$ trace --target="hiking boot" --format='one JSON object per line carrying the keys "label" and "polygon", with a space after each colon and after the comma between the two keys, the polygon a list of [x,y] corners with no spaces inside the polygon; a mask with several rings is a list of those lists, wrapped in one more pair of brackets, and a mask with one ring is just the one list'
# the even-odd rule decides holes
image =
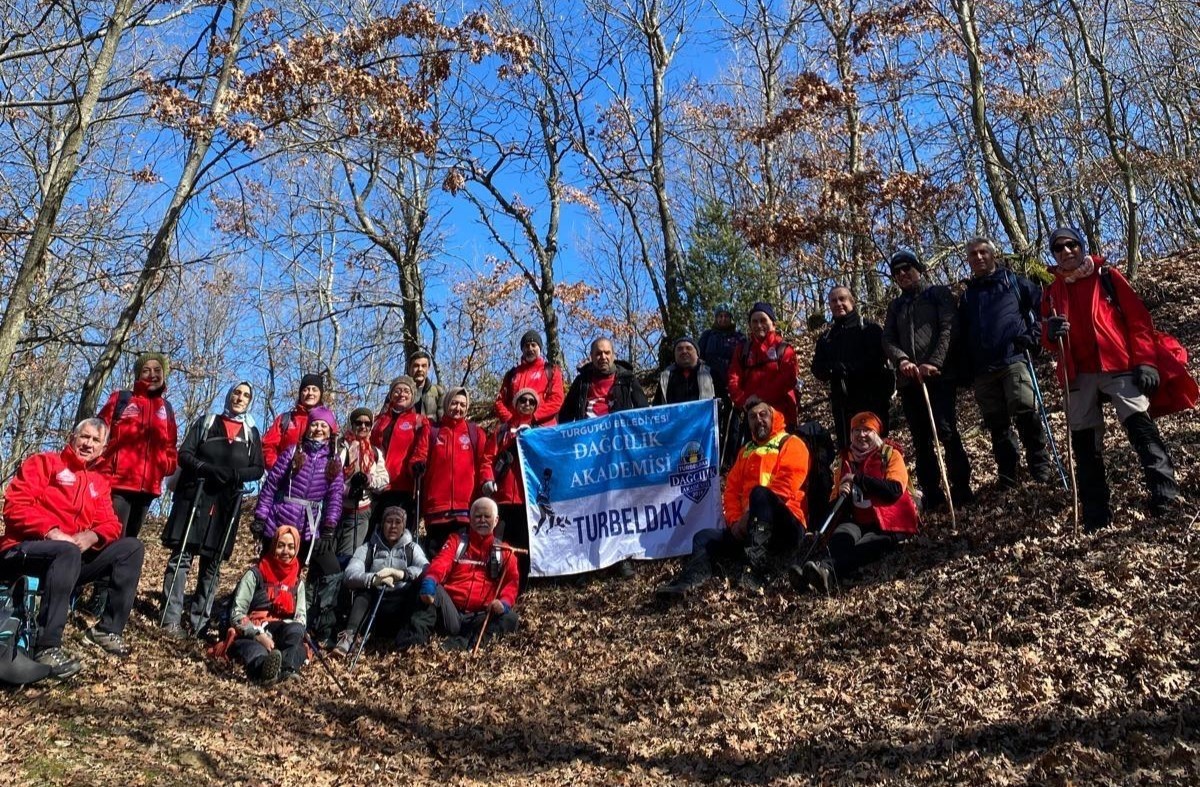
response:
{"label": "hiking boot", "polygon": [[283,656],[282,651],[278,649],[273,649],[267,653],[263,659],[259,668],[258,681],[265,684],[274,682],[280,676]]}
{"label": "hiking boot", "polygon": [[761,579],[757,575],[753,568],[747,567],[738,578],[737,584],[739,588],[751,594],[760,595],[764,592],[764,585]]}
{"label": "hiking boot", "polygon": [[798,592],[804,592],[809,589],[809,584],[804,572],[803,567],[799,564],[791,564],[787,570],[789,582],[793,589]]}
{"label": "hiking boot", "polygon": [[1152,517],[1162,519],[1170,519],[1183,518],[1187,504],[1185,499],[1181,496],[1177,496],[1170,498],[1152,498],[1149,504],[1149,510]]}
{"label": "hiking boot", "polygon": [[414,647],[425,646],[428,642],[427,638],[421,634],[410,629],[402,629],[396,636],[394,640],[394,645],[399,651],[404,651]]}
{"label": "hiking boot", "polygon": [[832,567],[825,562],[810,561],[805,563],[802,570],[803,576],[809,586],[827,595],[832,594],[836,586],[836,581]]}
{"label": "hiking boot", "polygon": [[338,637],[337,642],[332,652],[334,655],[343,656],[348,656],[353,648],[355,640],[355,633],[350,630],[342,631]]}
{"label": "hiking boot", "polygon": [[661,585],[654,591],[657,598],[664,601],[676,601],[681,599],[689,592],[701,584],[701,580],[695,580],[686,576],[686,574],[680,576],[668,583]]}
{"label": "hiking boot", "polygon": [[472,644],[466,637],[460,635],[448,637],[441,642],[441,648],[446,651],[465,651],[471,648]]}
{"label": "hiking boot", "polygon": [[120,634],[99,631],[96,627],[92,627],[85,632],[84,641],[94,645],[103,650],[110,655],[125,659],[131,652]]}
{"label": "hiking boot", "polygon": [[171,640],[180,641],[187,640],[189,636],[180,623],[170,623],[162,627],[162,633],[164,637]]}
{"label": "hiking boot", "polygon": [[1059,479],[1056,471],[1053,466],[1047,464],[1029,469],[1032,477],[1037,483],[1045,485],[1053,485],[1057,484]]}
{"label": "hiking boot", "polygon": [[60,680],[66,680],[81,671],[83,665],[79,660],[74,658],[61,647],[52,647],[41,650],[35,657],[35,661],[50,668],[50,676]]}

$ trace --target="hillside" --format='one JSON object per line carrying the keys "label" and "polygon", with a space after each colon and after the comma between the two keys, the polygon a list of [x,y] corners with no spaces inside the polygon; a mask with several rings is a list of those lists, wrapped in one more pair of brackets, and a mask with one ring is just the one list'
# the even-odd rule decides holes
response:
{"label": "hillside", "polygon": [[[157,591],[167,555],[152,538],[129,639],[136,651],[126,662],[111,661],[77,643],[79,628],[68,626],[69,644],[87,657],[86,671],[68,683],[9,692],[0,715],[0,764],[8,781],[25,784],[195,784],[300,785],[431,783],[465,784],[922,782],[989,783],[1194,783],[1200,779],[1200,581],[1200,528],[1193,519],[1200,496],[1200,425],[1192,413],[1162,421],[1189,505],[1189,520],[1152,521],[1140,513],[1138,467],[1115,423],[1106,438],[1118,522],[1097,536],[1072,537],[1068,500],[1044,489],[996,490],[985,435],[974,424],[966,431],[981,498],[952,528],[947,518],[934,518],[920,537],[831,598],[796,594],[781,585],[754,599],[715,581],[683,604],[664,611],[650,602],[653,587],[673,573],[674,564],[643,564],[635,579],[536,584],[524,599],[522,634],[475,657],[429,647],[406,655],[370,654],[353,677],[334,662],[350,696],[343,698],[317,663],[307,668],[304,681],[263,689],[243,683],[239,671],[205,661],[200,644],[177,645],[156,634]],[[1161,326],[1192,348],[1200,348],[1200,288],[1193,277],[1200,253],[1156,262],[1138,283]],[[245,539],[222,584],[229,589],[249,556]],[[1057,410],[1057,388],[1047,380],[1047,395]],[[964,426],[977,411],[964,399]]]}

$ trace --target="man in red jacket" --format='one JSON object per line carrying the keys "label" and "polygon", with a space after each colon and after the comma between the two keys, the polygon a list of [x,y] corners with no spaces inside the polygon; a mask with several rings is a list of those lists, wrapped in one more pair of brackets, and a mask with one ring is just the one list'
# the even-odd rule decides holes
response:
{"label": "man in red jacket", "polygon": [[0,541],[0,577],[9,579],[31,574],[41,578],[43,597],[38,623],[40,629],[35,659],[51,668],[51,675],[64,680],[80,671],[82,664],[61,647],[70,598],[74,589],[103,578],[110,582],[109,598],[98,624],[85,632],[85,641],[121,658],[130,653],[121,637],[134,603],[144,555],[143,543],[135,537],[121,537],[122,528],[112,506],[110,489],[104,475],[92,467],[103,453],[108,431],[102,419],[84,419],[75,429],[67,446],[60,453],[46,452],[25,459],[6,490],[3,516],[5,531]]}
{"label": "man in red jacket", "polygon": [[501,423],[509,422],[516,415],[514,398],[518,391],[528,388],[537,391],[540,402],[534,416],[533,426],[556,425],[558,413],[564,398],[563,370],[543,357],[542,341],[540,336],[534,329],[524,333],[520,341],[521,356],[520,362],[505,374],[495,402],[495,412]]}
{"label": "man in red jacket", "polygon": [[1057,264],[1052,270],[1055,278],[1042,299],[1042,313],[1048,324],[1042,342],[1058,356],[1060,339],[1065,353],[1059,368],[1060,382],[1065,380],[1070,389],[1070,406],[1067,416],[1072,441],[1084,530],[1092,532],[1110,524],[1109,492],[1102,453],[1104,423],[1101,408],[1102,394],[1111,401],[1139,459],[1154,515],[1164,515],[1181,497],[1166,446],[1150,415],[1151,400],[1160,384],[1153,325],[1145,305],[1118,271],[1105,267],[1103,257],[1089,256],[1083,236],[1074,228],[1060,227],[1051,234],[1050,248]]}
{"label": "man in red jacket", "polygon": [[410,617],[409,626],[397,636],[396,644],[402,648],[427,643],[434,626],[439,624],[449,637],[442,646],[446,649],[467,649],[485,623],[488,634],[494,636],[516,632],[519,620],[515,611],[519,583],[516,556],[493,534],[499,520],[497,504],[489,498],[479,498],[471,505],[469,530],[450,536],[441,552],[430,562],[420,588],[422,607]]}

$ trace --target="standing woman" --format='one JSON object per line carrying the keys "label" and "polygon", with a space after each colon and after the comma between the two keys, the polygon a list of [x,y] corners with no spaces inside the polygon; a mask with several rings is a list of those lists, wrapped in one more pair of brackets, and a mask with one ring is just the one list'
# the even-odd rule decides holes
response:
{"label": "standing woman", "polygon": [[[298,444],[307,432],[310,410],[321,405],[323,394],[323,377],[319,374],[306,374],[301,377],[296,403],[291,411],[279,414],[263,436],[263,450],[266,470],[271,470],[280,456],[289,448]],[[332,429],[336,434],[336,424]]]}
{"label": "standing woman", "polygon": [[300,532],[299,557],[302,566],[310,566],[306,582],[309,599],[309,619],[315,629],[326,629],[330,639],[333,634],[337,589],[340,585],[341,569],[336,556],[335,535],[343,507],[345,485],[341,464],[334,449],[332,437],[336,429],[336,420],[331,412],[323,406],[314,406],[307,412],[307,431],[300,443],[284,451],[269,472],[260,492],[252,531],[260,538],[271,541],[280,527],[291,526]]}
{"label": "standing woman", "polygon": [[261,435],[248,411],[254,395],[251,384],[243,380],[228,391],[222,413],[199,417],[189,428],[179,453],[179,461],[182,469],[172,509],[162,535],[162,545],[172,550],[164,577],[163,589],[165,609],[163,627],[168,636],[181,639],[187,635],[181,625],[187,576],[196,555],[200,556],[200,574],[189,608],[189,621],[194,632],[201,633],[206,625],[219,580],[220,564],[230,557],[234,545],[241,505],[243,483],[259,480],[264,471]]}
{"label": "standing woman", "polygon": [[[524,388],[517,392],[513,400],[515,412],[511,419],[498,425],[487,441],[485,463],[491,467],[494,479],[483,482],[482,492],[497,502],[501,523],[496,534],[513,547],[527,550],[529,545],[528,522],[521,467],[517,447],[517,436],[522,429],[533,428],[536,413],[540,405],[540,396],[533,388]],[[529,554],[516,553],[519,578],[519,593],[525,589],[530,569]]]}
{"label": "standing woman", "polygon": [[123,527],[123,536],[137,537],[151,502],[160,495],[163,479],[173,474],[177,467],[177,428],[172,407],[165,397],[169,362],[162,353],[143,353],[136,359],[137,378],[133,390],[120,390],[112,393],[98,415],[109,427],[109,441],[98,468],[110,479],[114,509]]}
{"label": "standing woman", "polygon": [[350,429],[339,451],[345,482],[346,493],[341,522],[337,531],[336,553],[340,561],[347,563],[361,544],[365,543],[369,535],[372,503],[373,499],[387,489],[390,481],[383,452],[372,440],[373,414],[370,409],[363,407],[354,410],[350,415]]}

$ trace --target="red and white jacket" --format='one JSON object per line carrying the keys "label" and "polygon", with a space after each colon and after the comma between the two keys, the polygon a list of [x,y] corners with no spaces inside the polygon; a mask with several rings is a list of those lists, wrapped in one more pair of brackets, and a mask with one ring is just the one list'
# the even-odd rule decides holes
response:
{"label": "red and white jacket", "polygon": [[[488,576],[487,564],[496,540],[493,533],[483,537],[468,529],[467,534],[453,533],[429,565],[420,590],[423,595],[432,595],[437,585],[441,585],[460,613],[469,614],[485,611],[492,600],[497,599],[504,603],[506,609],[512,609],[516,602],[519,585],[519,574],[515,554],[501,550],[502,569],[499,578],[494,580]],[[463,537],[468,538],[466,551],[459,557],[459,545]]]}
{"label": "red and white jacket", "polygon": [[422,513],[428,522],[436,523],[453,519],[466,520],[470,506],[485,481],[493,480],[492,467],[486,460],[486,446],[487,436],[482,429],[465,419],[454,421],[447,415],[438,426],[430,431],[428,469],[422,493]]}
{"label": "red and white jacket", "polygon": [[426,463],[429,455],[430,423],[428,419],[411,408],[401,413],[395,413],[387,407],[377,415],[371,435],[371,445],[379,446],[384,452],[386,468],[390,481],[388,490],[412,493],[416,487],[411,466],[415,463]]}
{"label": "red and white jacket", "polygon": [[564,387],[562,371],[558,366],[548,364],[544,358],[540,357],[531,362],[522,362],[511,369],[505,376],[495,402],[495,411],[500,422],[507,422],[515,416],[514,399],[517,392],[526,388],[534,390],[538,395],[539,403],[534,413],[534,424],[539,425],[555,425],[564,399]]}
{"label": "red and white jacket", "polygon": [[114,391],[98,415],[109,427],[107,444],[103,455],[96,465],[96,469],[108,476],[109,485],[113,490],[147,493],[156,496],[160,494],[163,479],[173,474],[178,466],[177,443],[177,427],[172,410],[165,397],[166,385],[151,393],[145,381],[138,380],[135,384],[132,395],[121,413],[115,413],[121,391]]}
{"label": "red and white jacket", "polygon": [[34,455],[23,462],[6,490],[3,513],[5,532],[0,542],[0,553],[24,541],[44,539],[51,530],[57,528],[64,534],[72,536],[91,529],[99,537],[94,549],[99,549],[121,537],[122,527],[114,512],[109,484],[104,474],[84,463],[71,447],[67,446],[60,452],[47,452]]}

